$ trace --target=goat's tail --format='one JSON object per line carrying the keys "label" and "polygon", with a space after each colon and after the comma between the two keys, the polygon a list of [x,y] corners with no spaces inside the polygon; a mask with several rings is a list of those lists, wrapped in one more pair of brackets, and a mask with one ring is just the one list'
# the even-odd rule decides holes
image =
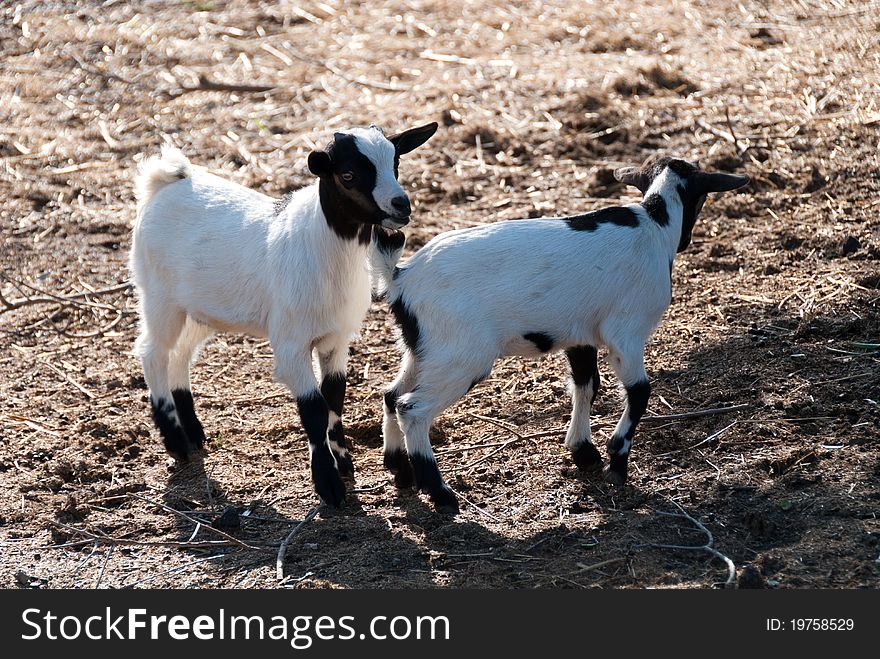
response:
{"label": "goat's tail", "polygon": [[135,183],[135,193],[139,208],[143,207],[155,193],[164,186],[177,180],[192,177],[192,168],[189,161],[180,150],[169,145],[162,146],[161,156],[153,156],[143,161],[138,168]]}
{"label": "goat's tail", "polygon": [[398,271],[397,264],[404,247],[406,238],[404,233],[400,231],[387,230],[378,226],[374,227],[370,256],[371,271],[377,298],[389,295],[394,287],[394,280]]}

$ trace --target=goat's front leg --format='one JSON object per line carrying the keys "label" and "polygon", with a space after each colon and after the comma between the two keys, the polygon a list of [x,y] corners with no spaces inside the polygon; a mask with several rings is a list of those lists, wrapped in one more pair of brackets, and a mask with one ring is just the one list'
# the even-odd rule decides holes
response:
{"label": "goat's front leg", "polygon": [[564,445],[571,451],[574,462],[581,471],[588,472],[601,470],[603,462],[602,457],[591,440],[590,415],[592,405],[598,393],[600,380],[597,361],[597,349],[589,345],[571,347],[565,351],[569,364],[571,377],[573,410]]}
{"label": "goat's front leg", "polygon": [[344,399],[346,388],[346,369],[348,357],[348,343],[340,343],[330,349],[318,351],[321,374],[320,390],[329,408],[329,425],[328,438],[329,446],[335,457],[337,468],[342,477],[354,477],[353,463],[346,445],[343,427],[343,415]]}
{"label": "goat's front leg", "polygon": [[604,480],[616,485],[623,485],[627,478],[628,457],[636,427],[646,410],[651,389],[644,366],[644,344],[625,349],[611,348],[611,365],[624,386],[626,391],[626,407],[613,433],[606,446],[609,453],[610,461],[603,471]]}
{"label": "goat's front leg", "polygon": [[405,437],[397,416],[397,403],[400,396],[410,393],[415,383],[416,369],[416,363],[411,351],[407,350],[403,355],[400,370],[397,377],[384,394],[383,401],[383,420],[382,424],[383,446],[383,460],[385,468],[394,474],[396,487],[401,488],[407,488],[413,485],[414,477],[411,465],[405,447]]}
{"label": "goat's front leg", "polygon": [[309,346],[296,342],[272,342],[275,355],[275,375],[277,380],[285,384],[295,398],[303,429],[308,437],[312,478],[316,492],[323,502],[338,507],[344,500],[345,488],[338,471],[335,460],[328,443],[328,431],[330,411],[327,402],[318,387],[318,383],[312,370],[311,353]]}

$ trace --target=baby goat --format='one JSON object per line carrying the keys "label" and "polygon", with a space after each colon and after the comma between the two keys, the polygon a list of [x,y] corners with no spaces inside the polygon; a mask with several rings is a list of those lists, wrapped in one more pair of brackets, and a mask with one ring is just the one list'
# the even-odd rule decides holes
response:
{"label": "baby goat", "polygon": [[650,390],[643,358],[645,344],[671,300],[671,272],[674,256],[688,246],[696,219],[709,193],[733,190],[747,184],[749,177],[719,173],[706,173],[682,159],[650,159],[640,168],[623,168],[614,173],[620,181],[636,186],[645,195],[642,202],[565,218],[507,221],[440,234],[400,267],[394,267],[403,245],[402,235],[379,235],[376,269],[384,273],[383,285],[402,335],[403,358],[399,374],[385,394],[383,426],[385,466],[395,473],[398,486],[412,485],[427,492],[438,507],[458,508],[456,498],[441,477],[427,435],[434,418],[489,374],[495,360],[504,355],[536,356],[564,349],[568,359],[573,387],[573,411],[565,442],[580,470],[591,471],[602,468],[602,457],[591,441],[589,413],[599,387],[597,346],[607,346],[613,370],[626,389],[626,408],[606,446],[611,460],[603,474],[608,483],[624,484],[627,474],[627,459],[636,426],[646,409]]}
{"label": "baby goat", "polygon": [[[341,426],[349,341],[357,334],[371,301],[368,258],[374,226],[397,230],[409,222],[410,200],[397,180],[399,157],[422,145],[437,130],[436,122],[388,138],[375,126],[338,133],[326,149],[309,153],[308,168],[319,180],[279,201],[194,167],[177,149],[164,148],[161,156],[148,159],[141,167],[136,181],[138,205],[129,265],[140,300],[141,331],[134,350],[141,358],[155,422],[170,455],[185,461],[191,451],[202,448],[206,436],[195,412],[188,371],[201,344],[216,331],[244,332],[269,339],[274,353],[276,379],[288,386],[296,401],[303,428],[309,440],[312,479],[319,497],[336,507],[343,501],[345,489],[340,476],[354,473]],[[313,353],[318,361],[320,385],[313,369]]]}

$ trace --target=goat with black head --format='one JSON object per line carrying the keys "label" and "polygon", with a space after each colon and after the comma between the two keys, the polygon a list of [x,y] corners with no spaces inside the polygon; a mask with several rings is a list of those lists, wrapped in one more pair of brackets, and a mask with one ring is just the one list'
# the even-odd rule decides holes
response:
{"label": "goat with black head", "polygon": [[[309,169],[319,181],[278,201],[192,166],[179,150],[168,148],[142,164],[136,181],[138,202],[130,265],[140,304],[141,330],[136,345],[150,393],[153,416],[168,452],[182,461],[204,444],[205,432],[195,412],[189,377],[190,366],[203,342],[217,331],[233,331],[268,337],[274,351],[276,379],[288,386],[296,401],[303,427],[309,442],[313,482],[321,499],[335,506],[343,501],[345,489],[339,474],[353,474],[353,466],[344,439],[342,420],[349,342],[358,331],[371,301],[369,263],[372,233],[401,227],[410,221],[410,200],[397,179],[399,157],[426,142],[438,127],[435,122],[388,138],[375,126],[337,133],[328,148],[309,154]],[[314,355],[319,372],[312,369]]]}

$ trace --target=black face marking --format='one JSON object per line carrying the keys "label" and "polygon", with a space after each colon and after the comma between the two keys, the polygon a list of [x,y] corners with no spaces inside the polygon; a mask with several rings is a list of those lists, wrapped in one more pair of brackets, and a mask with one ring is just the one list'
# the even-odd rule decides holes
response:
{"label": "black face marking", "polygon": [[189,455],[194,447],[190,442],[183,427],[177,424],[172,416],[175,410],[174,403],[164,398],[154,402],[151,396],[151,405],[153,420],[161,435],[167,452],[178,461],[184,462],[188,461]]}
{"label": "black face marking", "polygon": [[325,503],[337,507],[344,501],[345,489],[326,440],[329,414],[327,403],[317,390],[307,395],[297,398],[297,405],[302,425],[307,435],[311,449],[311,473],[316,492]]}
{"label": "black face marking", "polygon": [[665,199],[660,194],[652,193],[643,200],[642,205],[651,219],[660,226],[667,226],[669,223],[669,215],[667,211]]}
{"label": "black face marking", "polygon": [[533,343],[540,351],[545,353],[550,351],[553,346],[553,339],[548,334],[540,332],[524,333],[523,338]]}
{"label": "black face marking", "polygon": [[413,470],[408,457],[405,451],[401,449],[396,449],[383,454],[383,463],[386,469],[395,475],[395,485],[399,488],[403,489],[412,487],[414,482],[414,477]]}
{"label": "black face marking", "polygon": [[417,489],[428,494],[438,509],[446,509],[458,511],[458,503],[455,495],[444,482],[434,458],[418,455],[408,457],[413,469]]}
{"label": "black face marking", "polygon": [[196,415],[194,408],[194,401],[191,391],[183,389],[174,389],[172,394],[179,419],[189,440],[198,449],[202,448],[206,439],[203,427]]}
{"label": "black face marking", "polygon": [[638,227],[639,223],[638,217],[635,212],[628,208],[622,207],[610,207],[581,215],[573,216],[562,218],[568,225],[572,229],[576,231],[587,231],[592,232],[597,230],[599,225],[609,223],[619,226],[634,227]]}
{"label": "black face marking", "polygon": [[370,244],[372,240],[373,225],[361,225],[358,231],[358,243],[365,246]]}
{"label": "black face marking", "polygon": [[401,329],[403,342],[413,353],[417,353],[420,331],[417,319],[414,315],[408,308],[402,297],[398,297],[390,306],[392,312],[398,325]]}
{"label": "black face marking", "polygon": [[358,150],[355,136],[347,134],[337,133],[333,142],[325,149],[331,163],[329,171],[321,173],[319,181],[319,196],[323,212],[331,229],[341,237],[347,239],[357,238],[361,244],[369,243],[371,236],[368,227],[366,233],[362,229],[362,225],[378,224],[389,216],[374,202],[373,193],[377,178],[376,168],[370,159]]}
{"label": "black face marking", "polygon": [[681,201],[683,209],[682,214],[682,224],[680,240],[677,248],[677,252],[681,252],[688,247],[691,241],[692,233],[694,227],[699,213],[705,200],[705,195],[701,195],[695,199],[686,186],[678,185],[676,190]]}
{"label": "black face marking", "polygon": [[602,468],[603,464],[603,460],[601,455],[595,446],[590,442],[585,441],[572,452],[572,458],[579,470],[586,473],[595,472]]}

